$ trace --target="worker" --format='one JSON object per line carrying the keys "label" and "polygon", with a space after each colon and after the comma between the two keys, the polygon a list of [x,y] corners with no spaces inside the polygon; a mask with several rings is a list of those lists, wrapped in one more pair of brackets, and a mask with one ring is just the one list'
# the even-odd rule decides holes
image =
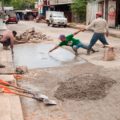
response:
{"label": "worker", "polygon": [[[84,44],[78,39],[74,38],[75,35],[84,30],[81,29],[76,32],[67,36],[63,35],[60,35],[59,38],[61,42],[59,44],[49,51],[50,52],[51,52],[61,46],[65,46],[63,45],[67,46],[71,46],[75,53],[75,55],[78,55],[78,53],[77,49],[79,48],[83,48],[88,50],[88,46]],[[97,52],[95,50],[91,49],[92,52]]]}
{"label": "worker", "polygon": [[[7,49],[5,50],[10,49],[8,47],[10,46],[12,54],[13,54],[13,48],[15,37],[17,33],[18,32],[14,31],[7,30],[3,32],[2,35],[1,40],[0,38],[0,43],[3,44],[3,49]],[[5,65],[0,65],[3,66]]]}
{"label": "worker", "polygon": [[93,28],[94,29],[94,33],[89,44],[87,54],[90,54],[90,52],[92,48],[95,44],[97,41],[98,40],[100,40],[104,46],[109,45],[105,37],[105,33],[108,38],[109,33],[108,30],[108,25],[105,19],[102,18],[102,13],[101,12],[97,12],[96,15],[96,19],[92,21],[92,23],[90,25],[86,26],[85,30],[86,29],[87,30]]}

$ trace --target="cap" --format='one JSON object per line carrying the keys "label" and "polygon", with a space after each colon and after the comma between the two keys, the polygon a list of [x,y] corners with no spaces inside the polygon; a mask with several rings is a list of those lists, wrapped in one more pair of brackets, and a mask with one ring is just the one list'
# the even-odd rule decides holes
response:
{"label": "cap", "polygon": [[59,37],[59,39],[64,38],[65,38],[65,35],[61,34]]}
{"label": "cap", "polygon": [[102,13],[101,12],[97,12],[96,15],[100,17],[102,16]]}

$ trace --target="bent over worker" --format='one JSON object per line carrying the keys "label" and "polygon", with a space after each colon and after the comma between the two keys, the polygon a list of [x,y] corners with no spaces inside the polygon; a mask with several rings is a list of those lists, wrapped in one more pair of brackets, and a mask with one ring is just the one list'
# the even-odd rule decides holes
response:
{"label": "bent over worker", "polygon": [[0,43],[3,44],[3,49],[8,49],[9,45],[13,54],[13,48],[15,37],[17,33],[18,32],[14,31],[7,30],[3,32],[2,37],[0,40]]}
{"label": "bent over worker", "polygon": [[[1,36],[0,43],[3,44],[3,49],[8,49],[8,45],[9,46],[11,47],[11,51],[13,55],[13,46],[16,34],[18,33],[15,31],[6,30],[6,32],[5,30]],[[5,66],[1,64],[0,63],[0,68],[4,68]]]}
{"label": "bent over worker", "polygon": [[[88,50],[88,46],[84,44],[78,39],[74,38],[75,35],[82,31],[85,31],[81,29],[76,32],[72,34],[66,36],[64,35],[60,35],[59,38],[61,42],[59,44],[49,51],[50,52],[51,52],[59,47],[64,46],[68,46],[72,47],[73,51],[74,49],[75,55],[78,55],[78,53],[77,49],[79,48],[83,48]],[[95,50],[91,49],[91,51],[95,52]]]}

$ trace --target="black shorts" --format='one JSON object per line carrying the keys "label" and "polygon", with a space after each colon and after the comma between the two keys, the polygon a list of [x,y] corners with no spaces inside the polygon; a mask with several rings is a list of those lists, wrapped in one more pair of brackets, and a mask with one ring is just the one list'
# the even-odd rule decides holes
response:
{"label": "black shorts", "polygon": [[3,46],[7,46],[6,47],[10,45],[11,43],[10,44],[10,39],[6,39],[8,40],[2,42],[1,40],[0,43],[4,44],[3,45]]}

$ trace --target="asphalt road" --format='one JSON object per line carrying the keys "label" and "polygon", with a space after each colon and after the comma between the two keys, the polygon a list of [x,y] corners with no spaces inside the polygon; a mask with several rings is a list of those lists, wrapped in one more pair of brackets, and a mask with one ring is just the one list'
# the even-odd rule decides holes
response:
{"label": "asphalt road", "polygon": [[[116,38],[110,37],[109,36],[108,40],[115,48],[117,56],[115,61],[104,61],[103,58],[105,50],[100,42],[95,45],[95,49],[98,49],[100,52],[93,54],[89,56],[86,55],[86,50],[82,49],[78,49],[80,54],[78,57],[83,58],[89,62],[81,65],[75,65],[71,64],[68,66],[52,68],[40,69],[36,69],[30,70],[28,74],[25,74],[22,80],[18,81],[20,85],[31,89],[38,92],[46,95],[50,98],[56,100],[58,106],[45,106],[42,102],[38,102],[30,99],[25,98],[21,98],[24,116],[25,120],[120,120],[120,106],[119,108],[120,101],[120,83],[119,79],[120,79],[119,73],[120,69],[120,40]],[[59,34],[66,34],[64,35],[70,34],[76,31],[76,29],[70,28],[65,28],[49,27],[44,23],[35,23],[31,21],[27,22],[22,21],[17,24],[9,24],[7,28],[18,31],[19,34],[30,28],[35,27],[36,30],[44,33],[52,39],[51,43],[58,43],[58,39]],[[82,32],[75,36],[85,43],[88,44],[91,38],[92,34],[91,32]],[[63,101],[57,99],[62,96]],[[76,93],[81,96],[78,98],[76,95]],[[66,48],[67,49],[71,51],[73,50]],[[99,77],[99,79],[96,78]]]}

